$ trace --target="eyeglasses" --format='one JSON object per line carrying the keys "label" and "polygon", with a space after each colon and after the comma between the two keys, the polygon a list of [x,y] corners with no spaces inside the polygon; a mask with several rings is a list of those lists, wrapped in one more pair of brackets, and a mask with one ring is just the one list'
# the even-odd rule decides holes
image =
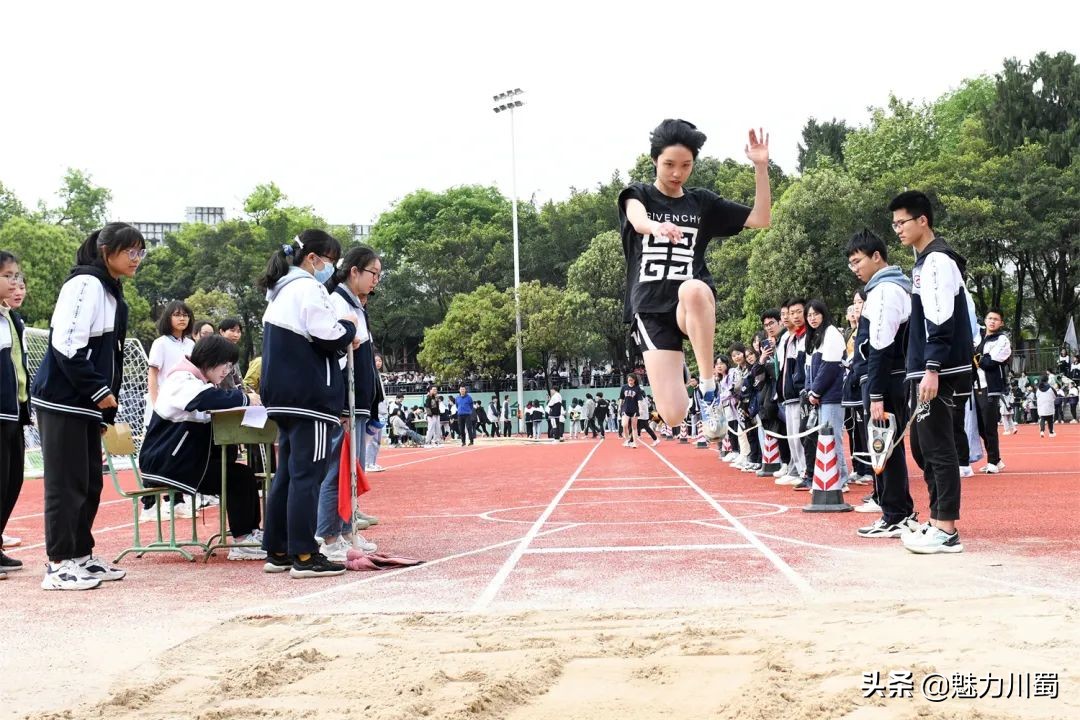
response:
{"label": "eyeglasses", "polygon": [[861,255],[852,258],[847,264],[850,270],[854,270],[858,267],[865,258],[866,257]]}
{"label": "eyeglasses", "polygon": [[16,284],[21,283],[25,281],[25,276],[20,272],[16,272],[14,273],[10,273],[0,274],[0,278],[2,278],[8,281]]}
{"label": "eyeglasses", "polygon": [[132,261],[141,260],[146,257],[147,252],[146,248],[140,249],[131,248],[127,250],[127,257]]}
{"label": "eyeglasses", "polygon": [[899,232],[907,222],[915,220],[920,216],[916,216],[901,220],[892,222],[891,225],[895,232]]}
{"label": "eyeglasses", "polygon": [[381,280],[381,271],[378,271],[367,268],[360,268],[361,272],[366,272],[371,274],[375,280]]}
{"label": "eyeglasses", "polygon": [[189,317],[187,313],[181,310],[177,310],[179,311],[174,311],[171,315],[171,317],[181,317],[185,318]]}

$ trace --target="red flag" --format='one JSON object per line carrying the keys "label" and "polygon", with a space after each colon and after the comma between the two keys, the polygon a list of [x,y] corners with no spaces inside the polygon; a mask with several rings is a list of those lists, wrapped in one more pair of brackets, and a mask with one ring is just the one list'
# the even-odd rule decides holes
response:
{"label": "red flag", "polygon": [[[346,429],[343,440],[339,464],[338,512],[344,523],[352,520],[351,494],[351,482],[349,466],[351,455],[351,433]],[[366,493],[370,488],[358,458],[356,465],[357,487],[357,496]]]}

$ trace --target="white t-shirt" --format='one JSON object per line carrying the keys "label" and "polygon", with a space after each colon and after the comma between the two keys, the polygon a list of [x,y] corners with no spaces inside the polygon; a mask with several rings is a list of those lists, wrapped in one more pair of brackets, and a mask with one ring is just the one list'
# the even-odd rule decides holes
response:
{"label": "white t-shirt", "polygon": [[148,358],[149,366],[157,368],[159,372],[159,384],[163,382],[168,373],[182,360],[191,354],[195,344],[191,338],[186,337],[179,341],[175,336],[166,336],[162,335],[153,341]]}

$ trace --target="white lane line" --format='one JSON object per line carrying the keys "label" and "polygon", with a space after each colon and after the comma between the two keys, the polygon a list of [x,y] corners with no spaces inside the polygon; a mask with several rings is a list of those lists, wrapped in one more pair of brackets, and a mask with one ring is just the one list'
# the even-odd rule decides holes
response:
{"label": "white lane line", "polygon": [[762,542],[759,537],[747,529],[740,521],[667,459],[667,458],[646,443],[645,447],[655,455],[697,492],[700,496],[731,524],[733,528],[755,547],[794,585],[805,594],[814,594],[814,591],[806,580]]}
{"label": "white lane line", "polygon": [[667,480],[678,479],[677,475],[667,475],[663,476],[620,476],[606,477],[584,478],[578,478],[577,482],[600,482],[611,481],[634,480]]}
{"label": "white lane line", "polygon": [[652,486],[623,486],[601,487],[581,487],[571,488],[572,491],[579,492],[616,491],[652,490],[661,489],[678,489],[687,490],[686,485],[654,485]]}
{"label": "white lane line", "polygon": [[384,466],[386,470],[394,469],[410,465],[454,456],[484,449],[485,448],[472,448],[463,450],[459,450],[451,453],[433,454],[427,453],[427,456],[422,459],[391,465]]}
{"label": "white lane line", "polygon": [[544,547],[527,549],[524,554],[557,554],[590,553],[635,552],[642,552],[653,551],[657,552],[678,551],[714,550],[725,549],[755,549],[755,545],[747,544],[688,544],[684,545],[627,546],[595,546],[573,547]]}
{"label": "white lane line", "polygon": [[[273,612],[276,606],[297,602],[301,602],[334,594],[361,584],[366,584],[403,573],[421,570],[454,560],[483,553],[519,542],[523,538],[514,538],[509,540],[476,549],[453,554],[428,561],[421,564],[383,572],[338,585],[327,589],[291,598],[286,597],[272,602],[276,604],[264,604],[239,611],[232,617],[239,617]],[[543,531],[536,536],[545,536],[575,528],[578,524],[572,524]]]}
{"label": "white lane line", "polygon": [[484,611],[499,591],[533,539],[538,535],[540,529],[547,521],[556,507],[597,450],[602,446],[602,442],[597,442],[570,477],[567,482],[551,501],[518,544],[472,607],[473,612]]}

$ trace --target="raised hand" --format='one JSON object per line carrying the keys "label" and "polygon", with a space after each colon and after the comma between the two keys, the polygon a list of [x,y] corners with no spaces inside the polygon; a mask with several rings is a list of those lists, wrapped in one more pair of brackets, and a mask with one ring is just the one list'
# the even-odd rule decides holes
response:
{"label": "raised hand", "polygon": [[769,135],[760,129],[756,132],[751,128],[749,132],[749,141],[745,148],[745,153],[748,159],[755,165],[767,165],[769,158],[768,147],[769,139]]}

